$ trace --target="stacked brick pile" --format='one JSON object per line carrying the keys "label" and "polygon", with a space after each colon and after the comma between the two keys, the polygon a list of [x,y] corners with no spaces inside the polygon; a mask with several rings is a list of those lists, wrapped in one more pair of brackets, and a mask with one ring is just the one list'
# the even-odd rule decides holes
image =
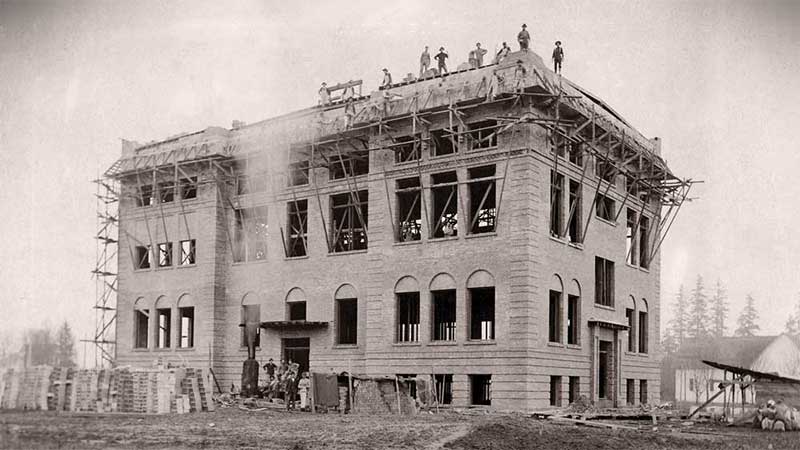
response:
{"label": "stacked brick pile", "polygon": [[[394,379],[386,378],[372,378],[368,379],[359,379],[356,388],[354,388],[354,404],[353,411],[357,413],[374,414],[398,414],[398,395]],[[406,382],[399,382],[400,414],[407,415],[415,414],[416,410],[414,400],[410,397]]]}
{"label": "stacked brick pile", "polygon": [[0,370],[0,409],[39,409],[46,410],[102,413],[111,412],[165,413],[176,412],[193,412],[214,410],[210,390],[206,386],[206,373],[196,369],[133,369],[129,368],[80,370],[39,366],[35,368]]}

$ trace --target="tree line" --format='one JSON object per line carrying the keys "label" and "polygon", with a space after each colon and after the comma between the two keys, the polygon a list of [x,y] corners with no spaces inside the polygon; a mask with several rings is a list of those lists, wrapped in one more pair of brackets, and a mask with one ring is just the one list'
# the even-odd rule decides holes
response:
{"label": "tree line", "polygon": [[[662,340],[664,351],[669,354],[675,352],[680,345],[688,339],[699,339],[711,337],[721,337],[729,335],[727,321],[730,310],[729,301],[726,290],[719,279],[711,290],[710,295],[706,292],[706,288],[702,276],[698,275],[694,287],[687,297],[683,285],[681,285],[672,304],[674,314],[664,331]],[[733,331],[733,335],[738,337],[755,336],[761,330],[758,324],[759,316],[755,305],[756,301],[751,294],[746,294],[745,305],[736,320],[736,327]],[[798,303],[793,324],[794,328],[800,331],[800,301]]]}
{"label": "tree line", "polygon": [[0,367],[6,366],[27,365],[33,366],[42,365],[47,365],[59,367],[76,367],[76,340],[73,332],[68,322],[64,321],[54,332],[48,325],[37,328],[26,329],[16,337],[7,333],[0,337]]}

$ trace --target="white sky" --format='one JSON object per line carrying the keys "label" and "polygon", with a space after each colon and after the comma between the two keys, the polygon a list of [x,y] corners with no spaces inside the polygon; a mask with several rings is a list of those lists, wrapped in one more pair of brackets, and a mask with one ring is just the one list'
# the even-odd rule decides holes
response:
{"label": "white sky", "polygon": [[685,206],[662,249],[662,303],[666,308],[682,282],[689,291],[698,272],[710,286],[719,278],[728,289],[732,304],[731,329],[749,291],[758,304],[763,332],[779,332],[800,289],[798,259],[800,244],[795,227],[799,221],[800,115],[800,2],[756,1],[524,1],[494,2],[484,1],[308,2],[190,2],[0,2],[0,284],[0,329],[11,330],[69,319],[82,338],[93,330],[94,283],[89,273],[94,263],[95,205],[91,181],[120,155],[119,138],[146,141],[212,125],[229,126],[233,118],[252,122],[313,104],[319,83],[364,78],[366,91],[376,88],[384,65],[398,78],[416,70],[422,46],[447,47],[454,68],[478,41],[491,51],[504,40],[516,48],[515,35],[524,21],[533,35],[533,50],[547,58],[556,39],[563,41],[566,55],[563,74],[603,98],[647,136],[663,138],[663,153],[676,174],[706,181],[691,192],[699,199]]}

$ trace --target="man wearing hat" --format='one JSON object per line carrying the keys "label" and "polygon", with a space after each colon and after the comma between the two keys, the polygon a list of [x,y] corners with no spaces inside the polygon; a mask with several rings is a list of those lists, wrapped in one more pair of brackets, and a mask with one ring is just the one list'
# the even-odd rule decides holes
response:
{"label": "man wearing hat", "polygon": [[392,77],[387,68],[383,68],[384,77],[382,82],[381,87],[386,88],[388,88],[392,83]]}
{"label": "man wearing hat", "polygon": [[320,105],[327,105],[331,103],[330,93],[325,82],[322,82],[319,91],[318,90],[319,96],[319,101]]}
{"label": "man wearing hat", "polygon": [[495,60],[496,63],[499,63],[503,61],[508,55],[511,51],[506,42],[502,42],[502,47],[500,50],[497,54]]}
{"label": "man wearing hat", "polygon": [[420,57],[420,72],[419,77],[422,78],[424,74],[429,68],[431,60],[430,55],[428,51],[428,46],[425,46],[424,50]]}
{"label": "man wearing hat", "polygon": [[522,23],[522,30],[518,34],[518,40],[520,47],[520,51],[527,51],[531,37],[527,30],[526,31],[527,25]]}
{"label": "man wearing hat", "polygon": [[444,47],[440,47],[439,53],[434,57],[438,63],[438,69],[440,74],[449,73],[447,69],[446,62],[445,60],[448,58],[448,54],[445,51]]}
{"label": "man wearing hat", "polygon": [[562,62],[564,58],[564,54],[563,49],[561,46],[561,41],[555,41],[555,47],[552,54],[552,59],[554,63],[554,72],[560,74],[561,70]]}
{"label": "man wearing hat", "polygon": [[481,48],[480,42],[476,43],[476,49],[474,50],[475,54],[476,63],[478,68],[482,66],[483,64],[483,60],[484,56],[488,51],[485,49]]}

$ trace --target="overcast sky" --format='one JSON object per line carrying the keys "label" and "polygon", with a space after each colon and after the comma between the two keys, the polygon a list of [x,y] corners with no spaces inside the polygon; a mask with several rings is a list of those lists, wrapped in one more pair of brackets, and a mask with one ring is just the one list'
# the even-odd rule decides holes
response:
{"label": "overcast sky", "polygon": [[548,57],[557,38],[565,47],[564,75],[603,98],[646,136],[663,138],[663,155],[677,175],[706,181],[691,191],[696,200],[684,207],[662,249],[662,303],[666,312],[680,284],[690,289],[698,273],[711,285],[719,279],[727,288],[731,302],[731,330],[748,292],[756,298],[763,333],[779,333],[799,293],[800,149],[800,1],[655,1],[623,2],[496,1],[296,2],[266,0],[247,2],[81,1],[0,3],[0,330],[12,330],[68,319],[83,338],[93,330],[94,283],[89,275],[95,260],[95,203],[91,181],[120,156],[120,137],[142,142],[215,125],[229,127],[233,119],[251,122],[315,104],[318,84],[364,78],[366,92],[374,89],[381,78],[380,68],[388,67],[397,78],[418,70],[418,57],[423,45],[448,48],[451,67],[465,61],[476,41],[492,51],[505,39],[516,49],[515,36],[522,22],[528,23],[534,51]]}

